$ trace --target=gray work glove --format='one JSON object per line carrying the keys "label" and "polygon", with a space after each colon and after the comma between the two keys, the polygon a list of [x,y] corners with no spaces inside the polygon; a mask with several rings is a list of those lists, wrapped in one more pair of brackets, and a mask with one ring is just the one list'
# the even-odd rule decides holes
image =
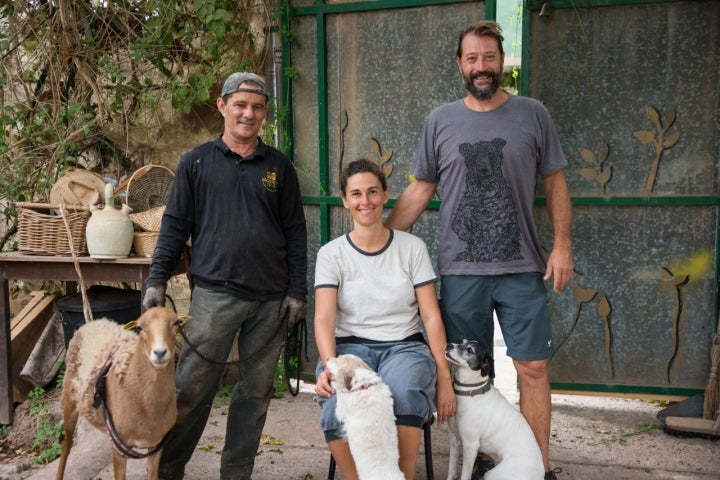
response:
{"label": "gray work glove", "polygon": [[280,309],[280,317],[281,319],[288,315],[288,327],[292,327],[306,317],[307,306],[306,302],[301,301],[288,296],[283,299]]}
{"label": "gray work glove", "polygon": [[145,309],[149,309],[156,306],[164,307],[166,302],[166,284],[157,284],[159,285],[154,285],[147,288],[142,304]]}

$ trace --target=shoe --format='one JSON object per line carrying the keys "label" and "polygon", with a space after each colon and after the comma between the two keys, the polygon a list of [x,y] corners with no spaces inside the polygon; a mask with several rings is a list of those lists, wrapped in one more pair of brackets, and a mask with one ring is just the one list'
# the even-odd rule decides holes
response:
{"label": "shoe", "polygon": [[546,472],[544,476],[544,480],[558,480],[558,478],[556,474],[562,472],[562,468],[555,468],[551,470]]}
{"label": "shoe", "polygon": [[477,455],[473,467],[471,476],[471,480],[479,480],[483,479],[485,473],[495,467],[495,465],[491,460],[483,458],[481,455]]}

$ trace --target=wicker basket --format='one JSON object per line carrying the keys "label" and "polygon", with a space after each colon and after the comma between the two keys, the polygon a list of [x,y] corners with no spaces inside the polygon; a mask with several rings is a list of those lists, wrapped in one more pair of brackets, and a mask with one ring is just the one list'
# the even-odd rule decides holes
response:
{"label": "wicker basket", "polygon": [[132,208],[134,214],[147,211],[154,208],[166,205],[174,177],[174,173],[166,167],[159,165],[147,165],[135,171],[131,176],[127,182],[125,202]]}
{"label": "wicker basket", "polygon": [[165,206],[155,207],[145,211],[137,213],[132,213],[129,215],[135,226],[144,231],[151,232],[159,232],[163,214],[165,210]]}
{"label": "wicker basket", "polygon": [[133,242],[136,253],[139,256],[148,257],[152,257],[159,236],[159,232],[134,232]]}
{"label": "wicker basket", "polygon": [[[37,209],[24,206],[19,207],[18,233],[19,241],[19,251],[24,254],[59,256],[69,256],[73,254],[68,240],[68,236],[65,221],[62,216],[48,213],[54,207],[59,212],[59,206],[45,205],[46,208]],[[86,240],[86,226],[91,214],[89,210],[75,210],[73,211],[66,211],[65,216],[69,228],[72,241],[72,248],[77,256],[88,255]]]}

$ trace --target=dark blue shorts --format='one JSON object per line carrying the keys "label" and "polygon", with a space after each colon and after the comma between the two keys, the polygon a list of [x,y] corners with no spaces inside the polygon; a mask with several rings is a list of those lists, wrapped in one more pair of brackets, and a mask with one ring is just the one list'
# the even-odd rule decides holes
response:
{"label": "dark blue shorts", "polygon": [[461,275],[441,276],[441,308],[447,336],[449,342],[460,343],[463,339],[476,340],[487,348],[492,349],[494,336],[494,311],[497,315],[507,349],[507,355],[514,359],[526,361],[548,359],[554,352],[554,348],[550,318],[547,306],[547,292],[541,273],[522,273],[494,276],[479,276]]}

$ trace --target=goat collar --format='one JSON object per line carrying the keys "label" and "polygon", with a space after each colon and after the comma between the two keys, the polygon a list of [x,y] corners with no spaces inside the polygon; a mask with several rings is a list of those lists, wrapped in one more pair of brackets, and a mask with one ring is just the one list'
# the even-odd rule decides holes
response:
{"label": "goat collar", "polygon": [[106,377],[112,365],[114,350],[109,355],[106,361],[95,380],[94,385],[94,395],[93,408],[101,407],[102,409],[107,431],[114,449],[117,453],[125,458],[140,459],[148,457],[160,451],[169,437],[171,431],[168,431],[159,444],[143,453],[136,450],[132,447],[128,446],[122,439],[115,428],[111,415],[105,404],[106,388]]}
{"label": "goat collar", "polygon": [[[482,382],[474,384],[467,384],[459,382],[454,380],[453,383],[454,391],[456,395],[467,396],[472,396],[481,395],[486,393],[490,390],[491,386],[490,380],[491,379],[487,378]],[[460,390],[456,387],[472,388],[471,390]],[[472,387],[479,387],[475,388]]]}

